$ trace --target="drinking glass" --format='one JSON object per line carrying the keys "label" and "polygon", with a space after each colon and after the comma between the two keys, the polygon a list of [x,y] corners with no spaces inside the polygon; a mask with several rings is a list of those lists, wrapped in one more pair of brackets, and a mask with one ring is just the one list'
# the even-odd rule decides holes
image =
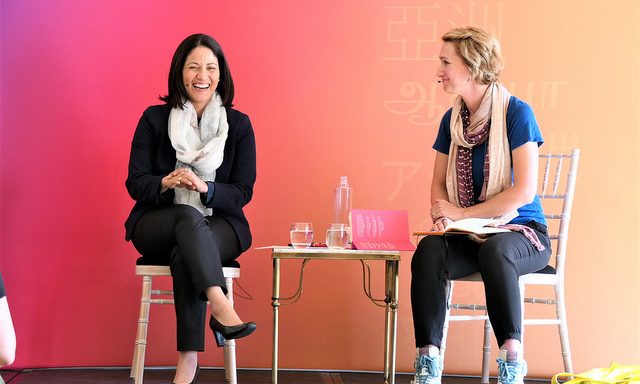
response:
{"label": "drinking glass", "polygon": [[344,249],[348,244],[349,237],[348,234],[348,225],[341,223],[331,223],[327,229],[326,238],[326,243],[328,248],[335,249]]}
{"label": "drinking glass", "polygon": [[294,248],[308,248],[312,244],[313,238],[313,227],[311,223],[301,222],[293,223],[290,228],[290,237],[291,243]]}

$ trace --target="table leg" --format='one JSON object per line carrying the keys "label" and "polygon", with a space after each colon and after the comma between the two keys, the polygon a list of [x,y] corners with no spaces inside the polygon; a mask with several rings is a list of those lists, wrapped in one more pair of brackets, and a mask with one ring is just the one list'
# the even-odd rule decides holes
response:
{"label": "table leg", "polygon": [[272,363],[272,384],[278,384],[278,335],[279,323],[278,314],[280,303],[279,301],[280,297],[280,259],[274,258],[273,261],[273,280],[272,303],[274,320],[273,327],[273,340]]}
{"label": "table leg", "polygon": [[390,339],[390,310],[389,303],[387,300],[385,308],[385,323],[384,346],[384,368],[383,375],[385,384],[389,384],[390,368],[390,357],[389,353]]}
{"label": "table leg", "polygon": [[396,343],[397,333],[397,311],[398,289],[398,260],[387,260],[385,264],[385,289],[386,301],[385,316],[385,328],[384,375],[385,383],[390,384],[395,384]]}

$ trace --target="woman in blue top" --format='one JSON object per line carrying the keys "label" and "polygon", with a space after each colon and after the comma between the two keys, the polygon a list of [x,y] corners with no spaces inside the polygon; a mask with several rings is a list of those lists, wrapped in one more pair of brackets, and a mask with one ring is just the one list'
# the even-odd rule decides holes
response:
{"label": "woman in blue top", "polygon": [[464,235],[424,237],[420,242],[412,260],[411,298],[417,350],[415,384],[440,383],[442,368],[439,351],[446,308],[446,280],[463,277],[479,271],[483,277],[488,314],[500,348],[498,384],[522,383],[526,372],[526,364],[522,358],[521,335],[521,311],[518,276],[545,268],[550,257],[550,243],[540,202],[536,194],[538,147],[544,142],[530,106],[513,96],[498,82],[502,61],[499,43],[495,37],[482,30],[470,27],[452,30],[443,36],[443,45],[439,56],[440,64],[437,74],[445,92],[456,95],[453,108],[447,111],[442,119],[434,146],[436,153],[431,191],[431,213],[434,231],[443,231],[450,222],[466,218],[497,218],[510,232],[500,233],[485,239]]}

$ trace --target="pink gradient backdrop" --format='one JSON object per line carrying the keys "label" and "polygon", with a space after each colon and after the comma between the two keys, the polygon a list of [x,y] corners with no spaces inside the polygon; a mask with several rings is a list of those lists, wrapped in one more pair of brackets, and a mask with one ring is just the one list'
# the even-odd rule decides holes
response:
{"label": "pink gradient backdrop", "polygon": [[[453,26],[473,24],[495,30],[502,40],[507,64],[503,79],[513,92],[533,105],[550,151],[580,147],[583,152],[570,246],[568,294],[569,316],[575,368],[579,371],[614,361],[636,363],[640,360],[639,246],[617,242],[618,238],[638,235],[638,206],[639,3],[620,0],[603,8],[574,1],[558,4],[551,0],[532,3],[489,1],[279,1],[191,1],[183,5],[170,1],[6,1],[0,3],[1,60],[0,97],[0,260],[18,337],[17,367],[122,366],[130,364],[139,302],[140,280],[132,274],[136,252],[124,239],[123,222],[132,204],[124,187],[130,140],[141,112],[166,92],[167,68],[176,45],[189,34],[204,31],[220,41],[228,57],[236,85],[236,107],[252,117],[258,146],[258,178],[254,200],[246,209],[254,231],[254,246],[286,243],[289,222],[311,220],[321,233],[331,218],[332,190],[341,175],[348,175],[354,189],[355,208],[409,209],[411,229],[425,228],[429,184],[434,154],[431,147],[440,117],[450,102],[434,81],[440,35]],[[360,266],[346,262],[310,264],[302,301],[281,311],[281,367],[381,370],[383,311],[373,306],[361,292]],[[259,322],[257,334],[238,343],[240,367],[270,367],[271,355],[271,261],[267,252],[251,250],[242,256],[242,285],[255,299],[236,301],[242,317]],[[480,374],[480,325],[453,326],[446,372]],[[527,353],[532,376],[547,377],[562,369],[555,330],[531,330]],[[401,268],[398,371],[411,371],[414,350],[409,295],[411,253],[404,253]],[[148,365],[175,364],[173,309],[153,307]],[[604,206],[610,212],[632,212],[618,217],[622,230],[603,230],[597,218]],[[208,334],[208,351],[200,357],[202,365],[222,365],[222,357]],[[294,290],[296,264],[284,265],[283,293]],[[382,295],[382,267],[374,266],[374,292]],[[636,301],[622,301],[631,293]]]}

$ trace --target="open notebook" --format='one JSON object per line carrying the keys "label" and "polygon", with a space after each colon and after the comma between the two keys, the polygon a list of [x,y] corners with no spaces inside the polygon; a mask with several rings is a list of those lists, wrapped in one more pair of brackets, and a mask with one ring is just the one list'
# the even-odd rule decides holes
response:
{"label": "open notebook", "polygon": [[504,232],[509,232],[509,229],[497,228],[494,226],[500,223],[499,221],[489,218],[468,218],[452,222],[447,226],[444,232],[422,231],[414,232],[414,235],[436,235],[445,233],[468,234],[473,234],[482,235],[499,233]]}
{"label": "open notebook", "polygon": [[411,251],[415,250],[415,246],[409,241],[409,229],[408,212],[405,210],[357,210],[351,210],[352,241],[355,248],[361,250],[398,250]]}

